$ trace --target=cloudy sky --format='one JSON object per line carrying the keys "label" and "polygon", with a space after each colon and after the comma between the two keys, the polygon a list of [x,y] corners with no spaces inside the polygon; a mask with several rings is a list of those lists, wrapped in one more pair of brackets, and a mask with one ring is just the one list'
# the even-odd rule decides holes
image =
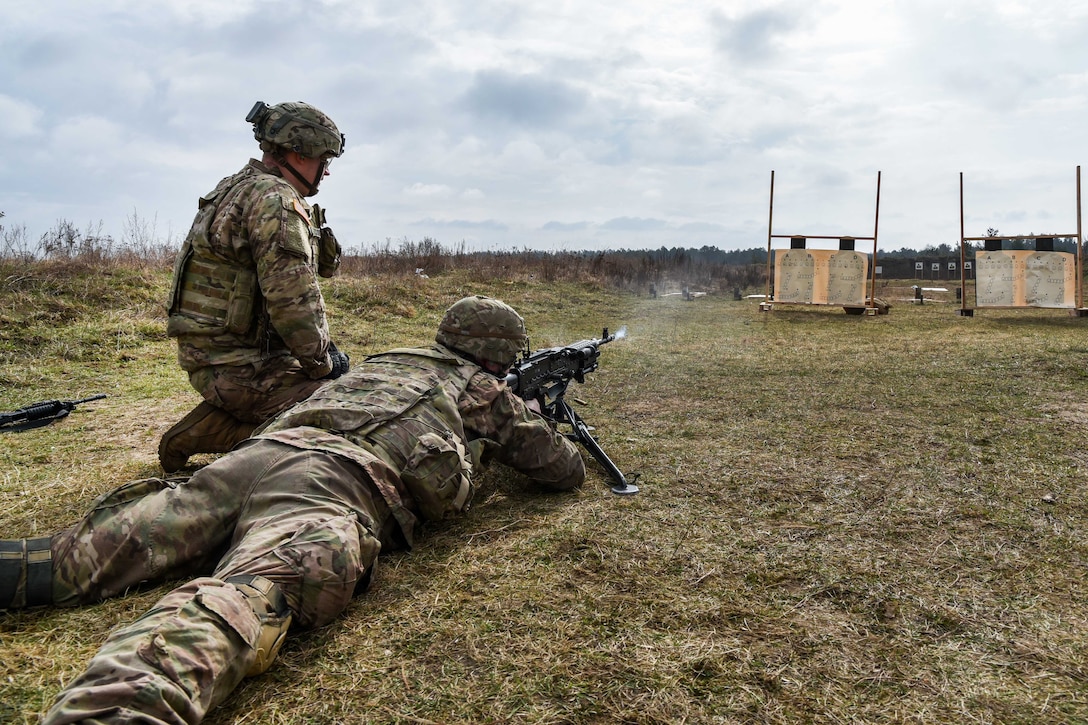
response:
{"label": "cloudy sky", "polygon": [[343,245],[354,248],[431,236],[444,246],[477,249],[594,249],[713,245],[725,249],[767,246],[771,172],[775,172],[774,233],[873,235],[880,172],[879,247],[886,250],[960,241],[960,173],[964,181],[967,235],[1069,233],[1077,230],[1076,167],[1088,159],[1088,3],[1083,0],[625,0],[614,2],[551,0],[307,0],[39,0],[4,3],[0,38],[0,224],[22,228],[33,241],[62,219],[123,240],[135,219],[166,240],[186,233],[199,197],[257,153],[245,116],[254,102],[307,101],[327,112],[347,136],[347,153],[335,162],[318,198]]}

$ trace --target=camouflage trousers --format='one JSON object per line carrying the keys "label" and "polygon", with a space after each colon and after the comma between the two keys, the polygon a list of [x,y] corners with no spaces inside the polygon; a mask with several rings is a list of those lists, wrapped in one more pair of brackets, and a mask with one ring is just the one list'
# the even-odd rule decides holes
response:
{"label": "camouflage trousers", "polygon": [[297,360],[285,356],[261,363],[234,366],[226,365],[208,366],[189,373],[190,384],[211,404],[230,413],[239,420],[248,423],[262,423],[293,404],[306,398],[328,381],[310,379]]}
{"label": "camouflage trousers", "polygon": [[254,648],[262,623],[241,592],[225,580],[237,575],[259,575],[278,585],[298,626],[313,627],[329,623],[347,606],[358,585],[367,581],[380,549],[401,546],[389,509],[361,468],[348,460],[322,452],[298,449],[275,441],[252,440],[183,481],[154,479],[132,482],[101,497],[77,526],[52,536],[54,597],[58,605],[76,605],[118,595],[139,583],[204,574],[171,591],[135,622],[114,630],[83,673],[63,689],[42,722],[49,724],[105,720],[120,722],[196,723],[240,683],[256,656]]}

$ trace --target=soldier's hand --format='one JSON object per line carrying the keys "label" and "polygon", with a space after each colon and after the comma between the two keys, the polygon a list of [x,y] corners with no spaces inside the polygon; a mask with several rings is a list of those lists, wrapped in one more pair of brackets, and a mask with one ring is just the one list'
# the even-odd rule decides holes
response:
{"label": "soldier's hand", "polygon": [[350,370],[350,363],[348,355],[338,350],[335,344],[330,341],[329,350],[329,354],[332,365],[331,371],[325,375],[323,379],[336,379]]}

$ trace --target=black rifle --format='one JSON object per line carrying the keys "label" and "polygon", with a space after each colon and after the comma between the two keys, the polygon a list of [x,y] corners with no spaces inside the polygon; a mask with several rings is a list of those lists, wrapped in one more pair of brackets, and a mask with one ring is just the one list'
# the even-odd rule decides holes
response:
{"label": "black rifle", "polygon": [[536,400],[540,405],[541,413],[560,425],[570,425],[571,432],[563,433],[567,438],[581,443],[609,474],[615,483],[611,489],[613,493],[621,495],[634,494],[640,491],[634,483],[639,474],[634,474],[630,483],[591,434],[591,429],[564,398],[571,380],[584,384],[585,375],[596,370],[599,364],[600,346],[616,339],[605,327],[601,338],[584,340],[568,345],[542,349],[532,352],[527,349],[520,360],[516,361],[506,379],[511,389],[524,400]]}
{"label": "black rifle", "polygon": [[44,426],[65,417],[79,404],[106,398],[106,394],[98,394],[83,399],[68,401],[54,400],[37,403],[12,412],[0,412],[0,432],[20,431]]}

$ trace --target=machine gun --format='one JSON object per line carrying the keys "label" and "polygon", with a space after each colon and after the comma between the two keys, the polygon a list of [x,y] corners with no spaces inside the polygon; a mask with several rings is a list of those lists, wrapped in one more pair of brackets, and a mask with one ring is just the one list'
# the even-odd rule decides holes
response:
{"label": "machine gun", "polygon": [[566,400],[565,396],[571,381],[583,383],[586,374],[595,371],[599,365],[600,346],[616,339],[616,334],[610,335],[606,327],[600,339],[587,339],[568,345],[542,349],[532,352],[527,349],[521,359],[515,362],[506,378],[511,390],[525,400],[536,400],[540,405],[541,413],[561,426],[570,426],[570,432],[563,433],[567,438],[581,443],[613,479],[612,492],[619,495],[637,494],[639,490],[634,483],[639,474],[634,474],[630,482],[606,454],[591,433],[591,429]]}
{"label": "machine gun", "polygon": [[65,417],[79,404],[106,398],[107,394],[98,394],[83,399],[67,401],[53,400],[38,403],[10,412],[0,412],[0,432],[20,431],[44,426]]}

